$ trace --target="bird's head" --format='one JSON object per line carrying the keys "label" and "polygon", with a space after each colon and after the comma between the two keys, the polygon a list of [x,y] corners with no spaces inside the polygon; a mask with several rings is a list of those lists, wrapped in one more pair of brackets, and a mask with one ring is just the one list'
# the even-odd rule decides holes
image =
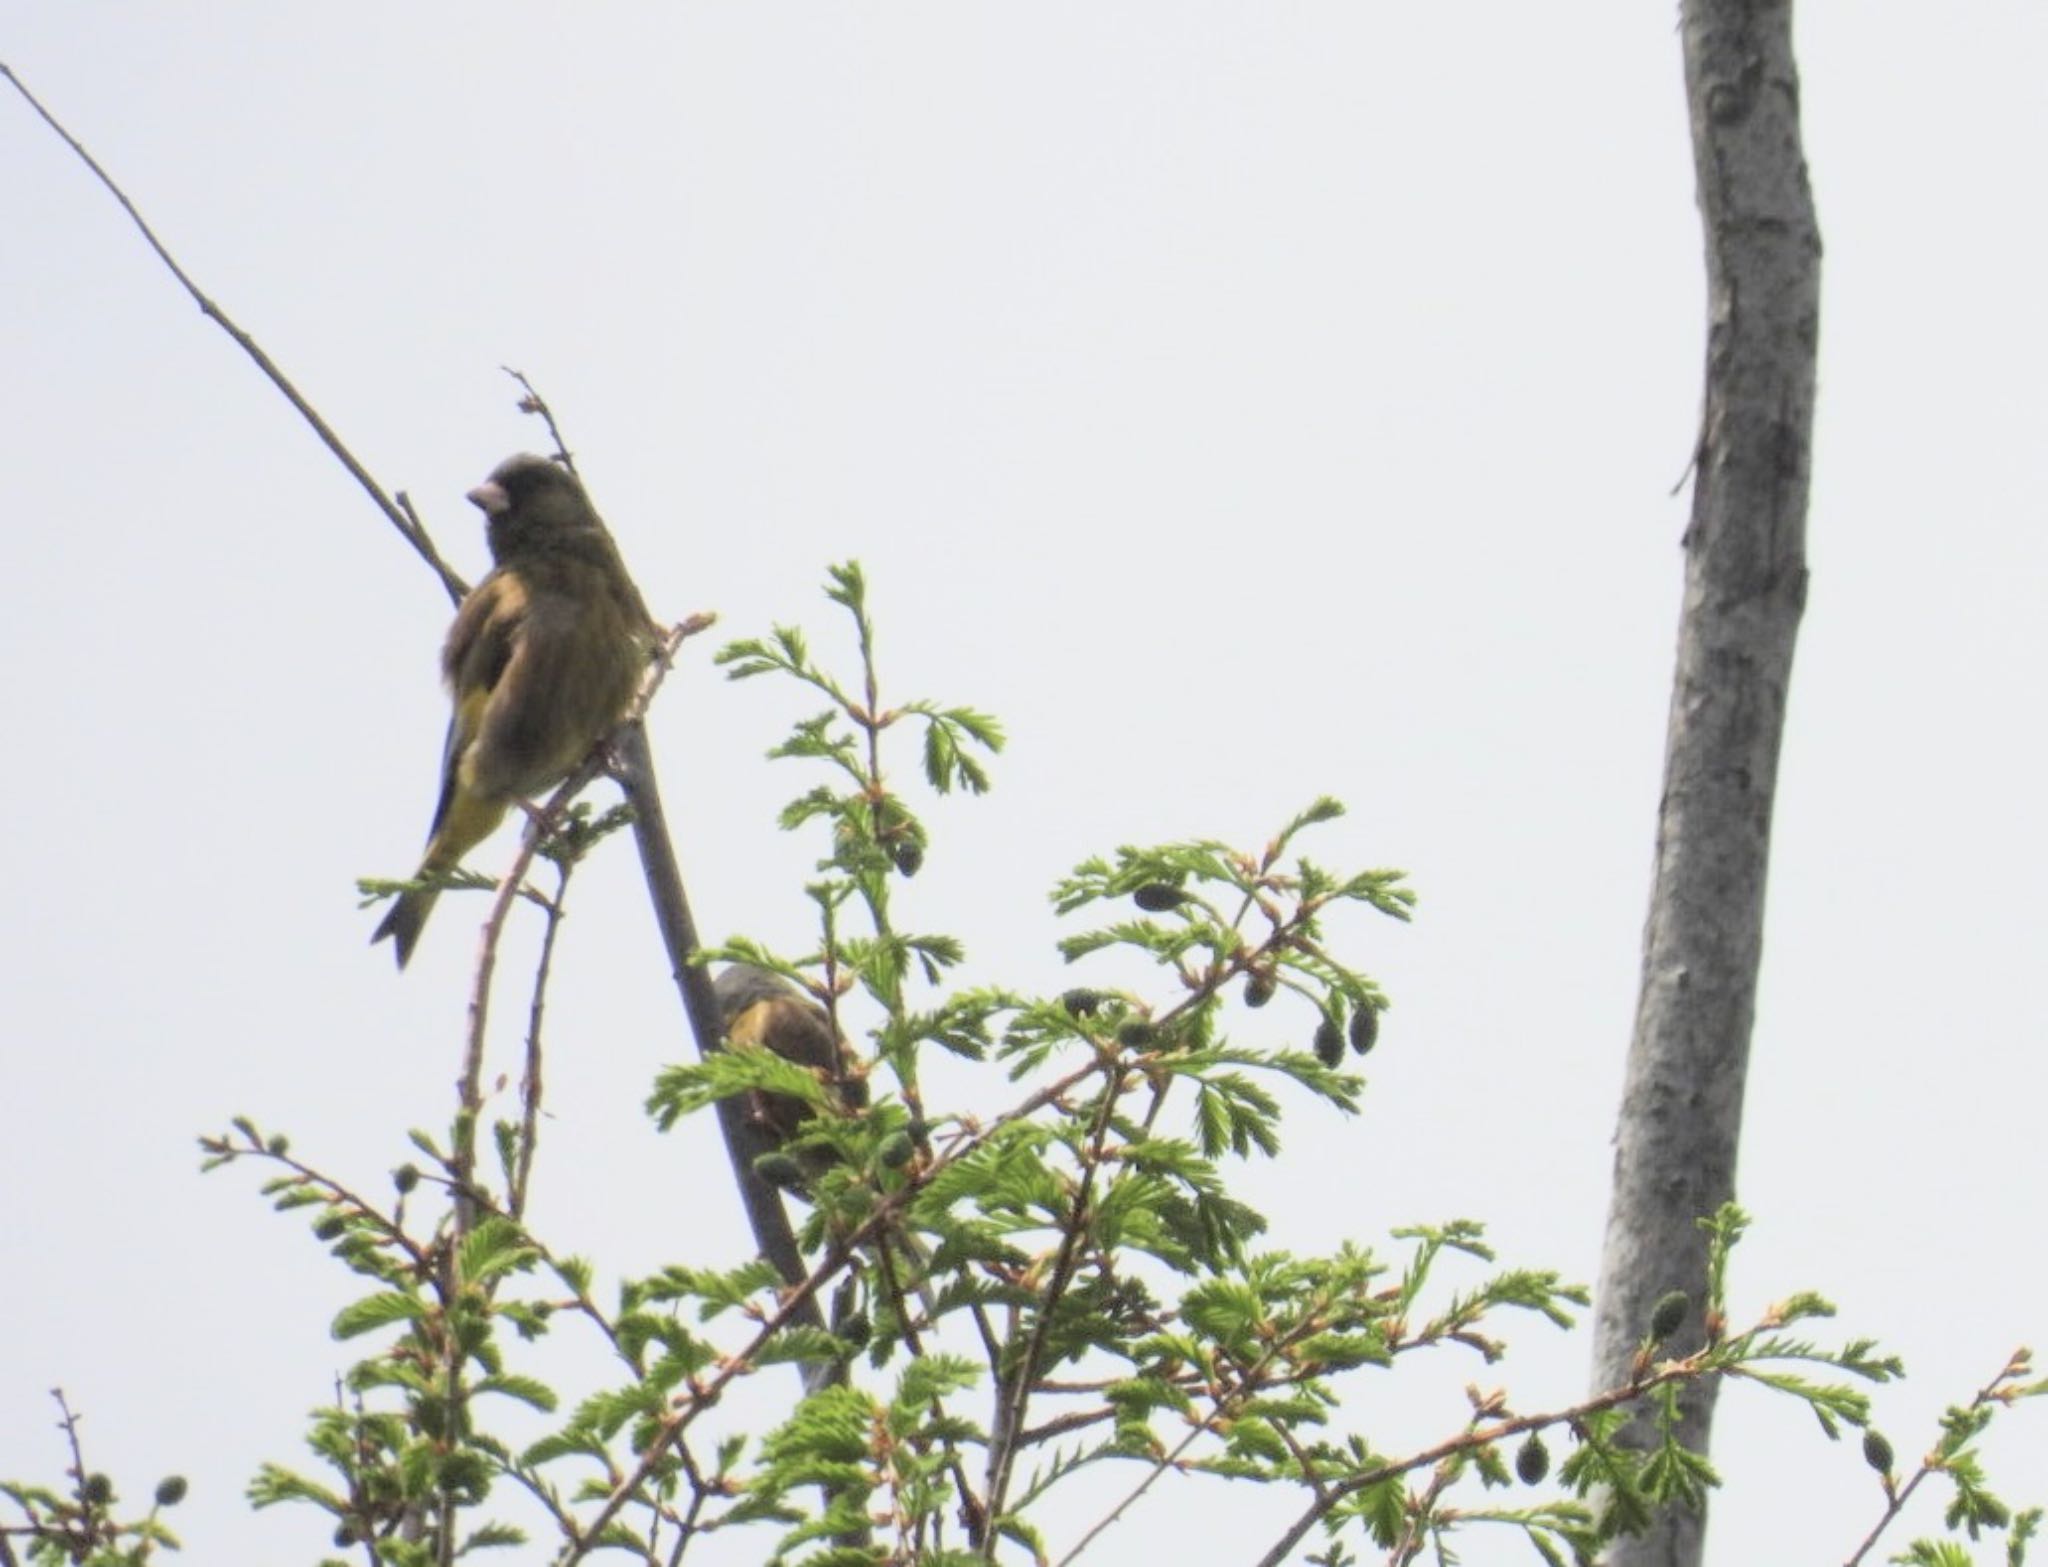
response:
{"label": "bird's head", "polygon": [[467,498],[486,514],[489,545],[494,559],[501,563],[528,550],[547,547],[581,535],[603,532],[602,525],[576,477],[561,464],[524,452],[503,460],[485,481],[468,492]]}

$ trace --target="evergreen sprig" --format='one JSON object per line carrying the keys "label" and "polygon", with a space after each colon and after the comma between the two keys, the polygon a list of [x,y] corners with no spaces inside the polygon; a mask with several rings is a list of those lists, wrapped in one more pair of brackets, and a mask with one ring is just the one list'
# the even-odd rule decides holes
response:
{"label": "evergreen sprig", "polygon": [[[719,1270],[684,1256],[600,1285],[600,1264],[553,1248],[525,1217],[538,1118],[495,1122],[496,1178],[469,1159],[480,1112],[460,1110],[445,1136],[417,1130],[384,1191],[323,1172],[246,1117],[201,1142],[205,1166],[265,1166],[263,1192],[363,1282],[332,1328],[358,1357],[307,1429],[312,1467],[263,1466],[250,1500],[315,1508],[347,1561],[427,1567],[506,1545],[564,1567],[607,1551],[678,1564],[707,1536],[753,1530],[768,1561],[822,1567],[1076,1561],[1117,1521],[1173,1488],[1227,1480],[1281,1489],[1297,1509],[1261,1562],[1409,1561],[1477,1529],[1516,1531],[1543,1562],[1583,1564],[1667,1505],[1697,1506],[1719,1475],[1681,1440],[1681,1389],[1709,1377],[1758,1388],[1806,1408],[1829,1437],[1856,1428],[1887,1503],[1866,1552],[1926,1477],[1948,1482],[1947,1527],[1964,1540],[2001,1530],[2017,1564],[2042,1515],[2011,1510],[1987,1485],[1977,1442],[1997,1410],[2042,1391],[2022,1350],[1970,1404],[1951,1410],[1921,1467],[1902,1481],[1865,1392],[1901,1374],[1870,1340],[1815,1337],[1833,1306],[1798,1292],[1733,1326],[1728,1263],[1748,1221],[1734,1206],[1708,1217],[1709,1299],[1660,1301],[1625,1385],[1543,1412],[1477,1388],[1424,1447],[1390,1450],[1366,1390],[1419,1355],[1506,1360],[1518,1322],[1570,1330],[1588,1293],[1549,1270],[1501,1262],[1476,1221],[1408,1225],[1313,1256],[1278,1250],[1236,1180],[1245,1161],[1286,1158],[1289,1115],[1358,1111],[1365,1085],[1348,1065],[1378,1046],[1388,996],[1331,928],[1346,907],[1405,922],[1415,901],[1398,871],[1340,869],[1304,850],[1343,810],[1319,797],[1250,850],[1207,838],[1124,848],[1077,865],[1052,891],[1056,911],[1090,920],[1059,943],[1069,963],[1150,975],[1138,984],[1077,983],[1059,995],[948,986],[965,953],[949,933],[900,921],[897,903],[937,839],[882,763],[908,725],[930,794],[986,793],[1002,729],[972,707],[885,698],[863,575],[835,566],[825,593],[852,620],[858,667],[842,678],[790,626],[719,654],[732,679],[792,679],[825,709],[798,717],[775,756],[821,772],[781,813],[782,826],[824,839],[807,896],[819,923],[812,949],[787,956],[739,936],[710,953],[796,979],[858,1047],[868,1103],[845,1105],[816,1072],[762,1050],[734,1050],[658,1072],[645,1105],[657,1129],[682,1134],[721,1100],[776,1095],[811,1111],[782,1159],[813,1271],[793,1289],[764,1261]],[[78,1461],[74,1492],[0,1487],[26,1521],[0,1532],[38,1562],[136,1563],[174,1542],[154,1517],[116,1525],[112,1491]],[[806,1392],[764,1419],[716,1416],[732,1393],[783,1363],[807,1368]],[[928,1049],[983,1069],[1001,1108],[933,1103],[924,1084]],[[563,1332],[597,1346],[607,1369],[571,1389],[543,1371],[532,1346]],[[569,864],[622,822],[571,815],[556,836]],[[1110,1507],[1078,1519],[1066,1499],[1082,1474],[1117,1476]],[[1956,1540],[1917,1540],[1902,1560],[1966,1561]],[[1665,1351],[1696,1320],[1705,1338],[1689,1355]],[[800,1321],[810,1299],[830,1303],[827,1329]]]}

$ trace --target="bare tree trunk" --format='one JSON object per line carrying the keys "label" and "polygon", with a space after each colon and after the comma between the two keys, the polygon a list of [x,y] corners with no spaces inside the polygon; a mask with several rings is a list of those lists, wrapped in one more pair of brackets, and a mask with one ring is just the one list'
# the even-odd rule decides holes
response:
{"label": "bare tree trunk", "polygon": [[[1731,1197],[1760,953],[1770,825],[1792,654],[1807,583],[1804,548],[1817,346],[1820,243],[1801,141],[1790,0],[1681,0],[1683,52],[1706,254],[1709,316],[1704,403],[1691,521],[1684,538],[1686,578],[1639,1003],[1617,1132],[1615,1174],[1598,1295],[1594,1384],[1619,1385],[1661,1294],[1684,1289],[1696,1307],[1669,1351],[1686,1352],[1700,1344],[1706,1246],[1695,1221]],[[1651,1534],[1617,1544],[1611,1567],[1697,1567],[1705,1520],[1675,1509]],[[1715,1390],[1703,1384],[1685,1393],[1684,1441],[1705,1451]]]}

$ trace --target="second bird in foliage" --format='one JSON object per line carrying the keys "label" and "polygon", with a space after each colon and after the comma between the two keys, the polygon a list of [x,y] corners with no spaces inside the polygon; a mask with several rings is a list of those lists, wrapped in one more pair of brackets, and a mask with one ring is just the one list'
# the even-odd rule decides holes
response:
{"label": "second bird in foliage", "polygon": [[[511,803],[546,790],[566,777],[619,722],[628,707],[658,631],[612,540],[573,473],[543,458],[525,453],[505,460],[467,498],[484,512],[494,569],[462,600],[440,658],[453,707],[443,754],[439,797],[417,878],[448,871],[499,825]],[[401,893],[372,938],[393,940],[399,966],[406,965],[438,894],[437,888]]]}
{"label": "second bird in foliage", "polygon": [[[766,1048],[789,1062],[817,1071],[841,1106],[854,1110],[866,1107],[869,1097],[853,1051],[835,1032],[825,1011],[789,981],[765,969],[734,963],[720,972],[714,983],[729,1049]],[[752,1095],[749,1118],[771,1148],[779,1149],[796,1136],[812,1107],[793,1096],[763,1092]]]}

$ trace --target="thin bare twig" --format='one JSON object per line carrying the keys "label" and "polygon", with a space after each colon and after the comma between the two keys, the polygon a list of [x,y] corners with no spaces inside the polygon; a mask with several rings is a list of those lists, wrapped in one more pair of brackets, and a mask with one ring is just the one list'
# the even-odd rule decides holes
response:
{"label": "thin bare twig", "polygon": [[473,1205],[470,1190],[474,1183],[477,1123],[482,1113],[482,1081],[490,995],[500,937],[512,904],[521,893],[527,872],[546,833],[559,818],[560,809],[590,780],[580,772],[562,785],[538,815],[528,822],[517,853],[498,883],[479,937],[479,954],[472,978],[462,1071],[458,1081],[459,1105],[452,1162],[455,1181],[456,1232],[459,1237],[471,1228]]}
{"label": "thin bare twig", "polygon": [[460,602],[468,586],[442,559],[402,493],[396,500],[380,485],[257,342],[196,284],[165,246],[122,187],[3,61],[0,72],[33,110],[76,155],[122,207],[154,253],[206,316],[222,328],[294,407],[395,528],[436,573],[453,602]]}
{"label": "thin bare twig", "polygon": [[78,1429],[79,1417],[70,1408],[62,1387],[51,1388],[51,1395],[60,1409],[60,1425],[64,1432],[72,1455],[71,1472],[75,1481],[75,1488],[82,1516],[89,1516],[92,1504],[87,1493],[87,1476]]}
{"label": "thin bare twig", "polygon": [[581,477],[570,449],[548,403],[523,372],[509,366],[500,366],[503,372],[518,383],[524,394],[519,405],[520,411],[538,416],[543,420],[555,449],[553,457],[571,473]]}
{"label": "thin bare twig", "polygon": [[526,1047],[526,1060],[521,1089],[523,1106],[522,1123],[508,1195],[508,1209],[515,1218],[523,1216],[530,1177],[537,1148],[538,1129],[543,1092],[543,1022],[547,989],[561,924],[561,907],[573,867],[569,864],[559,865],[555,895],[547,907],[543,937],[530,1000]]}
{"label": "thin bare twig", "polygon": [[1161,1476],[1177,1466],[1189,1448],[1203,1436],[1210,1434],[1212,1416],[1193,1427],[1170,1452],[1155,1461],[1148,1473],[1106,1514],[1084,1533],[1074,1546],[1060,1560],[1057,1567],[1070,1567],[1102,1534],[1119,1521],[1129,1509],[1142,1499]]}

